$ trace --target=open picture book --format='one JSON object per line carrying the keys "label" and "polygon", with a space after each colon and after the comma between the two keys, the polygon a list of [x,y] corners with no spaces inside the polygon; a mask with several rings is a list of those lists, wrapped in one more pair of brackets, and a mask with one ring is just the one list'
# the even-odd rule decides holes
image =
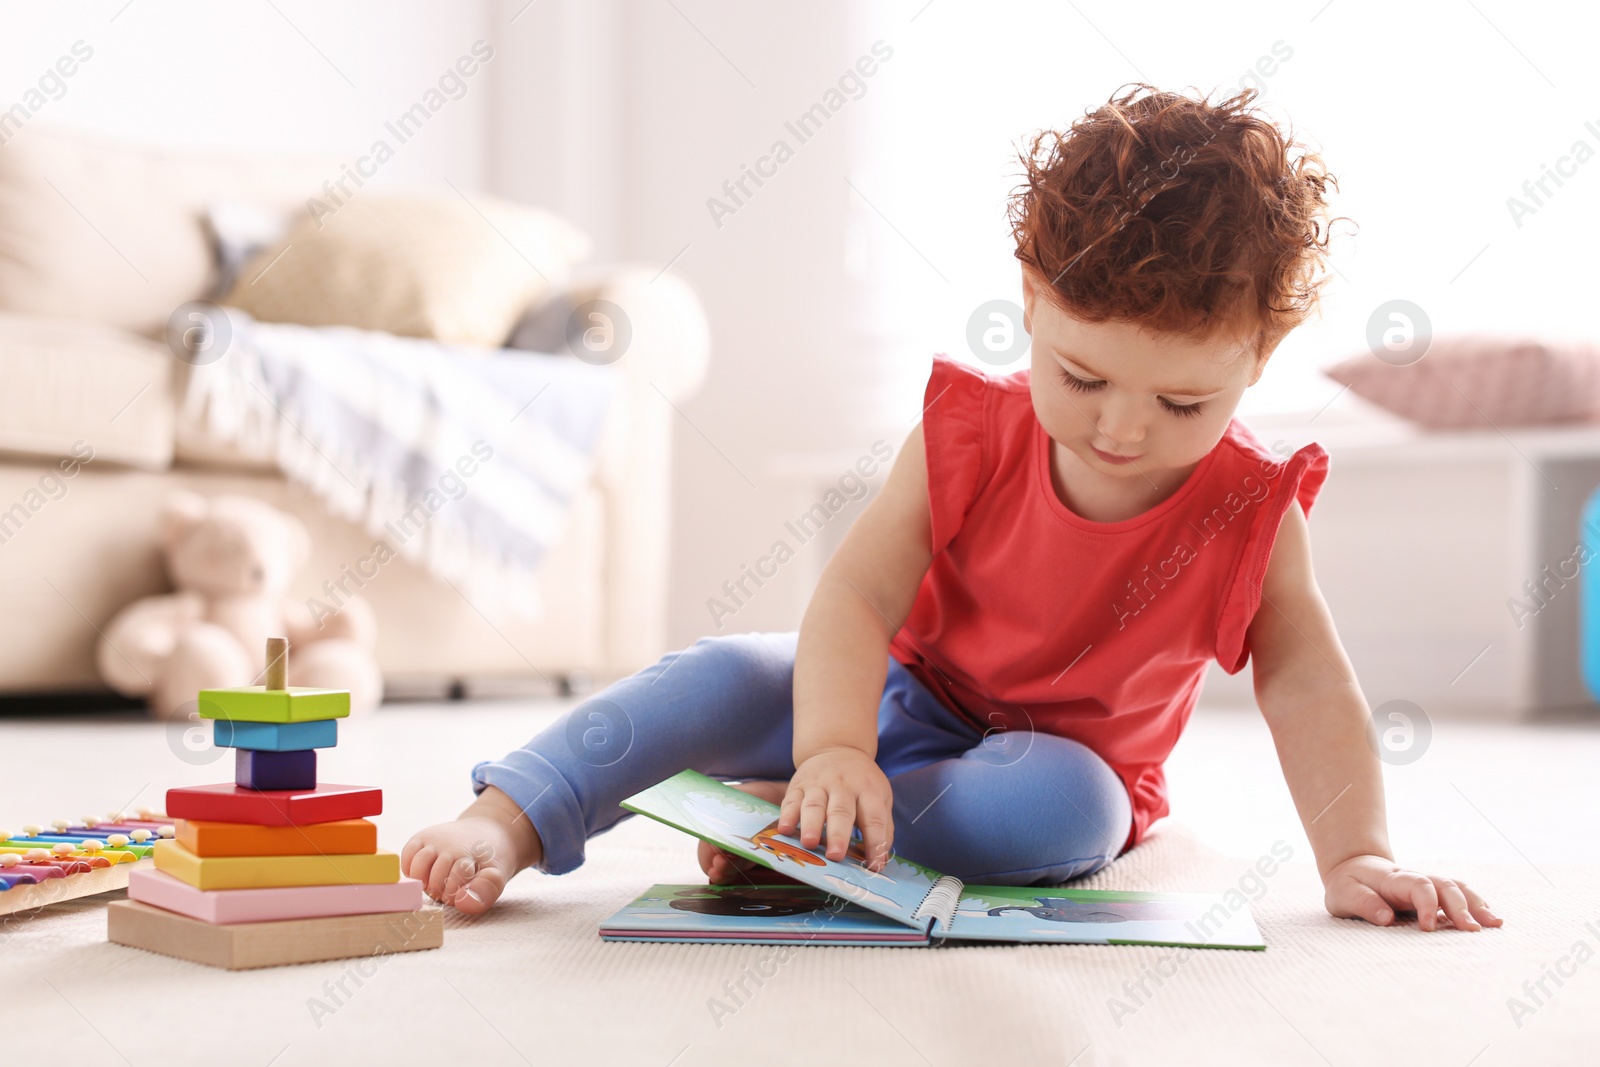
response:
{"label": "open picture book", "polygon": [[798,941],[816,944],[923,945],[944,940],[1162,945],[1260,950],[1266,947],[1247,905],[1232,904],[1221,894],[1164,893],[970,885],[894,854],[880,873],[867,870],[858,830],[844,860],[832,861],[793,837],[776,833],[778,806],[688,769],[625,800],[622,807],[660,821],[805,884],[657,885],[600,924],[600,937],[610,940],[736,942]]}

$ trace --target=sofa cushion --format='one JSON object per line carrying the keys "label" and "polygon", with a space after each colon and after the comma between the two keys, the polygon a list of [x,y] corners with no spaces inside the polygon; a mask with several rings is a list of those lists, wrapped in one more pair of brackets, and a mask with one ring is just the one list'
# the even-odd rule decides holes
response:
{"label": "sofa cushion", "polygon": [[1421,360],[1396,366],[1367,354],[1352,357],[1322,371],[1361,398],[1429,429],[1478,429],[1591,421],[1600,418],[1600,347],[1591,342],[1562,342],[1520,337],[1474,334],[1432,338]]}
{"label": "sofa cushion", "polygon": [[69,453],[78,440],[92,448],[95,462],[116,462],[152,469],[166,469],[173,457],[175,411],[173,376],[177,362],[163,345],[92,321],[0,313],[0,411],[0,451],[31,456],[58,458]]}
{"label": "sofa cushion", "polygon": [[306,198],[319,193],[324,178],[338,175],[338,161],[246,157],[182,152],[122,144],[96,136],[29,123],[8,140],[0,154],[0,310],[92,319],[154,337],[159,335],[172,311],[184,302],[204,297],[212,287],[215,260],[202,221],[206,203],[219,198],[242,200],[286,211],[305,210]]}
{"label": "sofa cushion", "polygon": [[530,303],[565,282],[571,263],[588,255],[589,238],[553,214],[484,196],[383,194],[375,191],[358,194],[329,214],[302,218],[283,240],[248,265],[221,303],[239,307],[259,320],[317,326],[342,325],[452,343],[500,348]]}

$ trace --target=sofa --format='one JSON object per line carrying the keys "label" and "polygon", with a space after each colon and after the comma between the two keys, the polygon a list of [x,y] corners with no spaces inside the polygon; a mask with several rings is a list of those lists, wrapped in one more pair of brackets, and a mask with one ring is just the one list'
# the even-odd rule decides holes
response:
{"label": "sofa", "polygon": [[[173,151],[117,143],[89,134],[29,126],[0,147],[0,595],[9,611],[0,653],[0,696],[103,691],[94,663],[99,631],[120,608],[141,596],[169,589],[157,545],[161,505],[171,489],[249,493],[297,515],[312,532],[313,557],[301,575],[327,575],[371,548],[372,535],[330,514],[314,496],[259,460],[210,446],[184,422],[181,400],[189,367],[163,340],[172,310],[213,291],[216,269],[202,220],[206,205],[222,197],[293,211],[331,170],[327,160],[279,160]],[[646,264],[577,264],[540,300],[562,307],[601,297],[627,308],[634,326],[631,347],[615,367],[621,383],[608,415],[591,483],[574,501],[562,536],[539,566],[542,614],[533,619],[481,611],[452,586],[401,558],[361,591],[379,618],[377,656],[390,694],[559,687],[630,672],[664,652],[673,410],[696,391],[705,373],[709,341],[702,307],[684,280]],[[290,589],[301,600],[318,590]]]}

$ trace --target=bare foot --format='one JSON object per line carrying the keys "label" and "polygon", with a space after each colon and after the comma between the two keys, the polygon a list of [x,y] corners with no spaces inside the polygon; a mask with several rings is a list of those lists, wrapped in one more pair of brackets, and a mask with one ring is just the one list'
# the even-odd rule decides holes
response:
{"label": "bare foot", "polygon": [[542,844],[528,819],[510,797],[492,786],[485,789],[457,820],[432,826],[416,833],[406,844],[400,857],[403,874],[423,881],[426,893],[432,898],[452,905],[465,914],[478,915],[488,910],[497,901],[512,876],[542,859]]}
{"label": "bare foot", "polygon": [[[796,879],[778,873],[761,865],[702,841],[698,849],[699,862],[711,885],[797,883]],[[776,804],[780,804],[788,788],[787,781],[749,781],[732,784],[738,789]]]}

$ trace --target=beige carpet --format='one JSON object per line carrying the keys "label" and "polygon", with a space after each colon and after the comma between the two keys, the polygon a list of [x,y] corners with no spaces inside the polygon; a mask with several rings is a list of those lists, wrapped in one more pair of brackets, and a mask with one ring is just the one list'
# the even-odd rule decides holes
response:
{"label": "beige carpet", "polygon": [[[1049,1063],[1054,1064],[1466,1064],[1594,1063],[1600,1028],[1600,942],[1600,880],[1594,868],[1538,862],[1453,863],[1448,872],[1473,881],[1510,920],[1504,929],[1475,934],[1375,928],[1327,917],[1302,839],[1295,838],[1296,859],[1267,880],[1252,908],[1271,948],[1262,953],[1123,947],[792,948],[601,943],[595,923],[653,881],[695,880],[692,851],[675,831],[636,820],[592,842],[589,865],[562,879],[523,874],[494,913],[474,922],[450,914],[444,949],[366,964],[330,963],[230,974],[105,943],[103,900],[63,905],[0,930],[0,1002],[8,1032],[40,1035],[15,1047],[40,1051],[62,1041],[74,1059],[106,1063],[274,1065],[348,1063],[629,1063],[652,1067],[719,1062],[815,1063],[832,1054],[875,1064]],[[493,751],[528,731],[528,709],[491,712],[470,706],[386,710],[347,729],[325,777],[386,786],[383,844],[396,849],[413,826],[460,807],[467,752]],[[90,797],[140,789],[147,804],[167,785],[220,779],[227,763],[194,766],[175,756],[162,729],[138,724],[0,724],[0,740],[14,757],[76,747],[83,769],[27,770],[7,776],[3,817],[33,817],[34,805],[94,804]],[[1257,857],[1224,857],[1170,819],[1152,841],[1087,883],[1094,887],[1219,891],[1242,884]],[[1522,989],[1560,965],[1571,977],[1545,978],[1541,1005]],[[1506,1002],[1513,996],[1534,1009],[1515,1020]],[[743,977],[747,995],[728,992]]]}

